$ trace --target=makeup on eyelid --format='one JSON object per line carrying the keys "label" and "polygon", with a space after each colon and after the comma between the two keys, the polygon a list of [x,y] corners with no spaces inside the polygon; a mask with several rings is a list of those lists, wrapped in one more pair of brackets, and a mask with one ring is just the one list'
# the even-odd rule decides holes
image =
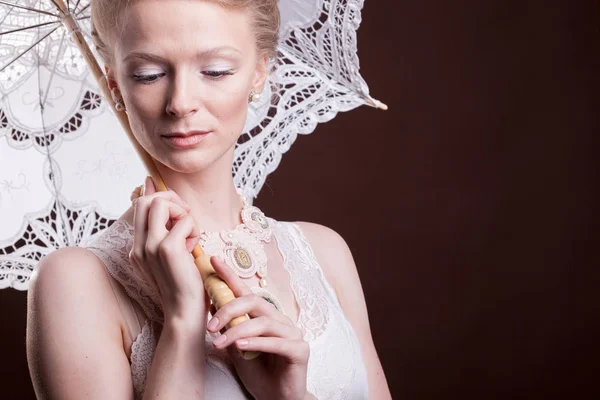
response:
{"label": "makeup on eyelid", "polygon": [[[231,65],[213,65],[201,68],[201,71],[210,73],[217,72],[234,72],[236,68]],[[156,75],[165,72],[161,69],[139,69],[141,70],[136,70],[131,74],[136,76],[151,75]]]}

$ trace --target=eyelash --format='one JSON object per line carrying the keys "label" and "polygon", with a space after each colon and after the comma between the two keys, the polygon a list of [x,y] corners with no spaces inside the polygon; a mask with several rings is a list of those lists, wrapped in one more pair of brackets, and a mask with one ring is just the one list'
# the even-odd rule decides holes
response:
{"label": "eyelash", "polygon": [[[149,84],[153,83],[160,77],[164,76],[164,73],[158,73],[160,74],[142,75],[138,75],[134,74],[133,76],[134,80],[143,84]],[[230,70],[226,70],[224,71],[207,71],[203,72],[204,75],[214,80],[218,80],[222,79],[225,75],[233,75],[233,72]]]}

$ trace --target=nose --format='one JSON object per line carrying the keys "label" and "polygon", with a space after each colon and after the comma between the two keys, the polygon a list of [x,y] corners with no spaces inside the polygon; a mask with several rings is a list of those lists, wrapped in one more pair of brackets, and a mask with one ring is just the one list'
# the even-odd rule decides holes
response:
{"label": "nose", "polygon": [[175,75],[171,90],[171,94],[167,103],[166,112],[171,116],[177,118],[183,118],[198,111],[199,105],[198,92],[195,88],[193,83],[190,79],[186,79],[186,73],[182,72]]}

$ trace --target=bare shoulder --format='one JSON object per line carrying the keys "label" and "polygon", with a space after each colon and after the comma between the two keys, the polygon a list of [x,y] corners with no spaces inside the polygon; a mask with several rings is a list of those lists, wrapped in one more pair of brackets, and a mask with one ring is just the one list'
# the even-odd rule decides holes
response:
{"label": "bare shoulder", "polygon": [[297,221],[299,222],[295,222],[300,228],[314,250],[328,257],[344,255],[351,252],[346,242],[341,235],[334,230],[326,226],[310,222]]}
{"label": "bare shoulder", "polygon": [[95,310],[96,307],[100,308],[105,316],[113,318],[115,314],[109,314],[112,310],[110,306],[114,304],[112,289],[102,262],[91,252],[83,248],[71,247],[55,250],[41,260],[31,277],[28,295],[30,311],[38,311],[51,310],[56,307],[73,312],[81,312]]}
{"label": "bare shoulder", "polygon": [[131,382],[127,380],[129,365],[124,351],[118,305],[103,264],[94,254],[84,248],[65,248],[54,251],[41,260],[31,278],[28,293],[28,301],[26,343],[29,368],[37,397],[41,399],[68,398],[129,398],[128,394],[132,389]]}
{"label": "bare shoulder", "polygon": [[302,221],[298,221],[294,223],[296,223],[301,229],[311,244],[312,247],[312,239],[321,240],[325,240],[333,243],[326,243],[329,245],[337,245],[343,247],[347,247],[345,242],[341,235],[334,230],[326,226],[320,224],[309,222]]}
{"label": "bare shoulder", "polygon": [[101,261],[92,253],[84,248],[74,247],[62,248],[54,251],[41,260],[31,277],[30,284],[30,294],[31,289],[39,295],[44,295],[46,291],[57,291],[65,286],[73,285],[82,286],[80,285],[102,286],[102,276],[104,273]]}

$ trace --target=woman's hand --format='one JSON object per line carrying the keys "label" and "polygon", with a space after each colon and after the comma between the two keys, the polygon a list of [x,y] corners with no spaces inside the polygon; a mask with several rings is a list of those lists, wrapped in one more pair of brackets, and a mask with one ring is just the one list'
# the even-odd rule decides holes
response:
{"label": "woman's hand", "polygon": [[[224,328],[232,319],[241,315],[248,314],[251,319],[229,329],[216,339],[214,343],[215,347],[227,349],[237,371],[247,390],[257,399],[303,399],[307,397],[306,387],[309,346],[303,339],[303,333],[290,319],[261,297],[256,295],[252,291],[224,262],[213,256],[211,262],[216,272],[230,287],[236,298],[214,313],[207,327],[209,331],[216,332]],[[251,350],[263,352],[260,356],[252,360],[246,360],[241,357],[240,350],[247,351]]]}
{"label": "woman's hand", "polygon": [[198,242],[199,234],[187,205],[174,191],[158,192],[149,176],[146,180],[144,194],[134,199],[134,237],[133,246],[129,256],[132,265],[139,267],[143,275],[156,291],[161,301],[166,323],[175,319],[189,323],[200,325],[208,310],[208,305],[202,279],[195,265],[191,251]]}

